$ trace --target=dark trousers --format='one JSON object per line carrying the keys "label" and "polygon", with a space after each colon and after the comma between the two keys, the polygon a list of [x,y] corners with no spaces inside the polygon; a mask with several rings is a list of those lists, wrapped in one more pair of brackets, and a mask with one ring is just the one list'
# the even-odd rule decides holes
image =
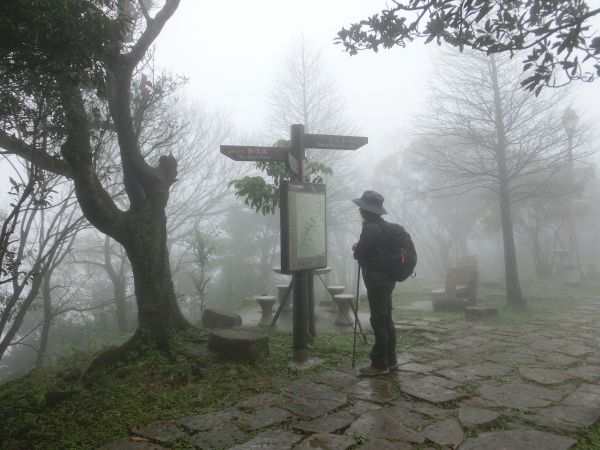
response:
{"label": "dark trousers", "polygon": [[394,284],[386,285],[375,285],[367,286],[367,292],[370,310],[370,322],[374,332],[375,342],[370,353],[370,357],[373,367],[381,369],[387,368],[397,363],[396,350],[396,336],[394,324],[392,318],[392,301],[391,296],[394,288]]}

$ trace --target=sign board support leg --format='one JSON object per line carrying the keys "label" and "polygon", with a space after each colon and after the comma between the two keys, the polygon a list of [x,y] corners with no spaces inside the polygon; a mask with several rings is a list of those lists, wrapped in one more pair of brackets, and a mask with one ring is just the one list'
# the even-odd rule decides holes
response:
{"label": "sign board support leg", "polygon": [[289,284],[287,289],[286,290],[283,298],[278,308],[274,317],[273,318],[270,327],[274,327],[283,309],[288,303],[291,291],[292,291],[294,282],[293,277]]}
{"label": "sign board support leg", "polygon": [[315,316],[314,288],[314,284],[313,273],[310,269],[308,272],[308,308],[308,332],[310,337],[312,338],[316,337]]}
{"label": "sign board support leg", "polygon": [[307,271],[303,270],[294,273],[293,308],[293,360],[296,362],[305,362],[307,359],[307,305]]}

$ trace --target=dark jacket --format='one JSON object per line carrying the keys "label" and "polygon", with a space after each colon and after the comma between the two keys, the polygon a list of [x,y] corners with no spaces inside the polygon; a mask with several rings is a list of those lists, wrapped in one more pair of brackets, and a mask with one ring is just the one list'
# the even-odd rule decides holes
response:
{"label": "dark jacket", "polygon": [[363,278],[366,286],[379,285],[391,285],[395,284],[395,280],[391,278],[388,273],[387,264],[385,257],[385,250],[387,238],[383,228],[387,222],[381,218],[363,224],[359,241],[354,251],[354,258],[358,260],[363,272]]}

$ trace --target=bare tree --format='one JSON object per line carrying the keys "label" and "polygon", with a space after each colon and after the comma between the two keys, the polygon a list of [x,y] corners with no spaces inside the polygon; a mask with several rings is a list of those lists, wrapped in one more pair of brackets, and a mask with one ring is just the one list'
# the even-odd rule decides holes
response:
{"label": "bare tree", "polygon": [[212,278],[210,267],[216,250],[215,245],[212,238],[209,234],[201,232],[196,228],[190,241],[190,245],[193,253],[191,277],[194,284],[195,291],[198,301],[199,316],[201,317],[207,304],[207,287]]}
{"label": "bare tree", "polygon": [[[55,192],[60,189],[57,177],[48,177],[39,182],[34,192],[28,200],[23,211],[18,225],[19,241],[15,243],[10,289],[5,288],[0,310],[0,360],[5,353],[8,347],[20,343],[23,337],[31,334],[34,330],[22,332],[21,327],[25,317],[33,303],[38,296],[45,278],[60,264],[73,245],[73,240],[83,223],[82,218],[73,207],[75,201],[72,191],[54,205],[50,204],[50,192]],[[49,328],[49,323],[42,333],[42,341]]]}
{"label": "bare tree", "polygon": [[526,305],[520,286],[517,265],[511,205],[539,193],[556,174],[568,163],[566,137],[561,131],[560,121],[566,98],[542,96],[535,98],[522,90],[520,73],[508,58],[488,57],[464,54],[459,58],[456,54],[450,61],[449,56],[437,58],[435,84],[431,86],[431,103],[429,111],[415,123],[420,138],[416,143],[418,156],[414,162],[415,171],[429,171],[435,175],[422,189],[432,196],[445,197],[481,189],[490,191],[497,196],[503,237],[507,300],[509,305],[520,308]]}
{"label": "bare tree", "polygon": [[414,156],[415,146],[408,146],[407,148],[394,151],[376,166],[377,175],[374,186],[382,192],[386,192],[386,202],[391,213],[396,216],[411,234],[420,255],[419,272],[423,274],[423,268],[428,264],[435,274],[443,279],[448,269],[459,256],[469,255],[468,240],[479,218],[478,211],[481,206],[475,194],[467,194],[448,202],[443,199],[424,195],[421,191],[423,185],[432,184],[428,178],[438,176],[425,171],[409,170],[411,160]]}
{"label": "bare tree", "polygon": [[345,106],[332,78],[325,73],[321,52],[308,42],[304,35],[300,35],[291,48],[284,56],[280,72],[268,95],[270,110],[269,129],[273,142],[287,135],[291,124],[298,123],[304,124],[306,133],[324,133],[343,132],[350,128],[345,112]]}

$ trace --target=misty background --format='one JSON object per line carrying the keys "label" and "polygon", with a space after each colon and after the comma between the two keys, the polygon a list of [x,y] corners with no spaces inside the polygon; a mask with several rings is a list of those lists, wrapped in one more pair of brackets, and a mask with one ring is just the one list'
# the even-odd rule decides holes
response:
{"label": "misty background", "polygon": [[[417,289],[424,291],[443,283],[447,271],[461,256],[476,255],[482,282],[503,284],[504,275],[503,237],[499,211],[498,170],[490,146],[496,131],[487,114],[494,106],[490,58],[422,44],[351,57],[333,42],[338,30],[384,6],[386,2],[334,1],[273,2],[184,2],[158,38],[153,56],[134,83],[141,104],[149,109],[142,125],[146,155],[154,162],[168,149],[179,160],[179,174],[167,207],[171,267],[181,310],[195,324],[206,306],[234,311],[254,305],[254,295],[276,294],[275,285],[287,282],[287,277],[275,274],[272,269],[279,265],[279,216],[258,214],[236,196],[230,182],[243,176],[261,174],[252,163],[233,163],[219,153],[219,144],[271,145],[288,137],[291,123],[303,123],[309,133],[367,135],[369,144],[355,152],[307,150],[308,159],[329,165],[334,173],[323,178],[327,186],[329,283],[355,287],[356,267],[349,249],[360,233],[360,217],[350,200],[369,188],[383,193],[389,221],[402,223],[412,235],[419,253],[417,277],[396,288],[396,295]],[[538,98],[520,89],[521,59],[497,56],[494,63],[507,126],[507,160],[511,183],[510,199],[519,279],[567,281],[574,262],[581,278],[597,276],[600,269],[600,182],[598,178],[598,124],[600,120],[600,83],[576,83],[565,89],[544,89]],[[1,288],[5,299],[15,298],[15,312],[0,329],[0,378],[5,378],[78,352],[97,349],[136,330],[136,314],[131,271],[121,246],[90,227],[82,217],[69,182],[49,176],[20,218],[13,250],[23,258],[22,271],[33,274]],[[16,159],[4,158],[0,165],[1,210],[8,211],[15,198],[12,185],[27,181],[24,169]],[[104,181],[119,199],[116,143],[106,136],[106,147],[114,150],[103,157]],[[572,129],[564,124],[568,108],[577,115]],[[577,256],[572,259],[573,243],[569,227],[575,227]],[[44,267],[44,277],[32,277]]]}

